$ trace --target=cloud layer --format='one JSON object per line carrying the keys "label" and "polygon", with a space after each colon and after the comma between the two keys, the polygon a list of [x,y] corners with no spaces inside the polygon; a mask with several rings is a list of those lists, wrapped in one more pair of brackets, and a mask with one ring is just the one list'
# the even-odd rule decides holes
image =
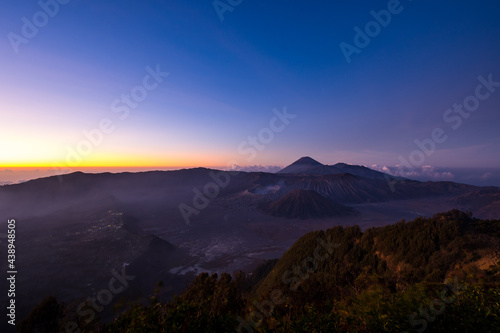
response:
{"label": "cloud layer", "polygon": [[428,165],[423,166],[414,168],[413,170],[409,170],[398,165],[394,166],[380,166],[375,164],[375,165],[370,166],[371,169],[382,172],[392,175],[407,178],[415,179],[436,180],[453,180],[456,176],[451,172],[443,168],[440,168]]}

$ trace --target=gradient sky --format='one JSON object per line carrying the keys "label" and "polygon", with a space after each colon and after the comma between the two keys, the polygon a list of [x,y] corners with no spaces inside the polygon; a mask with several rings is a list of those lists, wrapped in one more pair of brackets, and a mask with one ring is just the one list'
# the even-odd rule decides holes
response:
{"label": "gradient sky", "polygon": [[[447,137],[416,167],[449,168],[500,168],[500,86],[454,129],[443,118],[445,111],[475,92],[479,75],[500,82],[500,5],[498,1],[401,1],[398,12],[348,63],[339,45],[343,42],[354,45],[355,27],[364,30],[367,23],[374,20],[370,12],[387,9],[391,1],[245,1],[223,13],[223,22],[211,1],[121,1],[73,0],[62,6],[45,24],[38,1],[3,0],[0,19],[0,168],[25,167],[92,167],[141,166],[174,167],[178,166],[273,165],[283,166],[307,154],[327,164],[342,162],[389,168],[401,164],[400,156],[408,160],[417,147],[415,140],[430,140],[434,128],[441,128]],[[148,67],[154,69],[170,73],[123,119],[113,110],[112,103],[143,82]],[[272,109],[285,110],[296,117],[251,155],[248,137],[269,134],[270,121],[276,116]],[[75,151],[87,140],[83,132],[98,128],[102,119],[108,119],[115,130],[103,134],[102,141],[91,145],[87,155],[68,159],[68,149]],[[11,42],[13,34],[23,37],[23,17],[39,20],[38,32],[17,46],[17,53]]]}

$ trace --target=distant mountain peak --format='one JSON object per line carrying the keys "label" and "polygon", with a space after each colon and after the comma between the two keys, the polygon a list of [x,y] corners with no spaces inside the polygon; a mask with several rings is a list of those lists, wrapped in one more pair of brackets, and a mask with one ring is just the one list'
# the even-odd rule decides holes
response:
{"label": "distant mountain peak", "polygon": [[318,166],[323,165],[323,164],[319,162],[308,156],[304,156],[306,157],[302,157],[290,165],[295,165],[299,164],[303,165],[305,164],[313,166]]}
{"label": "distant mountain peak", "polygon": [[306,157],[302,157],[296,161],[279,171],[278,173],[310,173],[312,169],[313,170],[324,168],[325,166],[319,162],[308,156],[304,156]]}
{"label": "distant mountain peak", "polygon": [[336,174],[343,174],[348,173],[355,176],[373,179],[386,179],[387,175],[381,172],[373,170],[367,167],[340,162],[334,165],[325,165],[307,156],[301,158],[279,171],[277,173],[300,174],[329,175]]}

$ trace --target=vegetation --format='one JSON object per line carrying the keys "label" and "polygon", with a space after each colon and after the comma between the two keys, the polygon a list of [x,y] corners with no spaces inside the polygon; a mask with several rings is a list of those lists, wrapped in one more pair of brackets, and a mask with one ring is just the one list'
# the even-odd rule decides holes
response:
{"label": "vegetation", "polygon": [[[167,303],[162,303],[153,295],[149,305],[136,305],[111,322],[81,331],[120,332],[393,332],[441,332],[456,331],[479,332],[498,332],[500,328],[500,220],[481,221],[473,218],[468,214],[455,210],[428,218],[420,218],[410,222],[403,221],[386,227],[368,229],[363,233],[359,227],[336,227],[323,231],[310,232],[301,238],[277,261],[271,261],[261,266],[251,278],[240,272],[232,276],[228,274],[215,275],[199,274],[182,295]],[[48,299],[32,312],[20,327],[38,327],[42,333],[41,313],[49,313],[45,318],[47,327],[64,323],[64,314],[53,299]]]}

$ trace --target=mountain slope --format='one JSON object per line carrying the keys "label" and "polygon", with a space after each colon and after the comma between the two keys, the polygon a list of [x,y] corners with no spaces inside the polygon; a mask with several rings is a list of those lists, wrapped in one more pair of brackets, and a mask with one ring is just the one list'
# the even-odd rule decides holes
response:
{"label": "mountain slope", "polygon": [[364,166],[345,164],[347,163],[338,163],[329,167],[332,173],[349,173],[358,176],[371,179],[379,179],[386,180],[387,178],[392,179],[402,180],[405,178],[391,176],[387,174],[377,171],[371,169]]}
{"label": "mountain slope", "polygon": [[292,190],[288,194],[276,201],[268,204],[264,206],[263,210],[273,216],[279,217],[308,219],[309,218],[316,218],[340,216],[347,216],[355,214],[355,210],[349,207],[337,203],[332,200],[326,198],[314,191],[310,190]]}
{"label": "mountain slope", "polygon": [[473,191],[460,196],[451,201],[460,209],[474,212],[476,215],[480,215],[484,218],[490,218],[492,219],[500,217],[498,213],[500,205],[500,189],[495,187],[489,188],[484,188]]}

